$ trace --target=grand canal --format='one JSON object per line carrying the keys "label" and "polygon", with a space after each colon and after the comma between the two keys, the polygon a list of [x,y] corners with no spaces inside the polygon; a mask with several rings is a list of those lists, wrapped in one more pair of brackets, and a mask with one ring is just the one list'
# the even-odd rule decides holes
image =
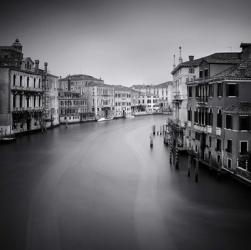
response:
{"label": "grand canal", "polygon": [[43,134],[36,134],[19,138],[15,144],[0,146],[0,249],[56,250],[61,249],[69,250],[88,249],[123,249],[127,250],[146,249],[156,250],[161,249],[197,249],[202,250],[221,249],[246,249],[250,248],[251,222],[251,190],[227,178],[218,179],[206,169],[199,168],[199,183],[195,183],[192,177],[187,178],[186,160],[182,159],[179,172],[169,165],[169,154],[161,136],[155,136],[153,150],[149,146],[149,137],[152,124],[160,125],[165,122],[166,116],[149,116],[126,120],[118,120],[101,123],[91,123],[70,125],[66,128],[62,126]]}

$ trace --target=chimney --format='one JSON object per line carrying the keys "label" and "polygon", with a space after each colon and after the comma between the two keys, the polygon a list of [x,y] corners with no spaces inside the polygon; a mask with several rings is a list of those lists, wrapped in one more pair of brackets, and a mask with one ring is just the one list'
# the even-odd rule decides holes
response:
{"label": "chimney", "polygon": [[46,74],[47,72],[48,63],[46,61],[44,64],[44,70]]}
{"label": "chimney", "polygon": [[39,60],[35,60],[35,71],[37,74],[39,67]]}
{"label": "chimney", "polygon": [[193,61],[194,60],[194,56],[192,55],[189,56],[189,61]]}
{"label": "chimney", "polygon": [[241,43],[240,47],[242,48],[241,57],[242,60],[250,60],[251,58],[251,43]]}

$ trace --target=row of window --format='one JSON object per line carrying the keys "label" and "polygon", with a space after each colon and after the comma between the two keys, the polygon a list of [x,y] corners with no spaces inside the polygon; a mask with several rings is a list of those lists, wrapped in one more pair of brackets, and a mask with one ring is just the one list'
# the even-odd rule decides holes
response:
{"label": "row of window", "polygon": [[126,93],[123,94],[115,93],[115,97],[119,97],[117,98],[123,97],[121,98],[125,97],[124,98],[126,97],[129,98],[132,96],[129,94],[124,94]]}
{"label": "row of window", "polygon": [[130,102],[126,103],[128,102],[115,102],[115,106],[131,106],[131,103]]}
{"label": "row of window", "polygon": [[60,105],[63,106],[71,106],[76,105],[74,106],[79,105],[87,105],[87,101],[81,100],[72,100],[74,101],[70,100],[66,100],[64,101],[60,101]]}
{"label": "row of window", "polygon": [[[20,95],[18,99],[17,96],[18,95],[13,95],[12,98],[13,108],[18,108],[16,107],[22,108],[27,107],[25,108],[36,107],[41,107],[42,105],[42,97],[40,96],[34,96],[31,98],[30,96],[26,96]],[[32,101],[33,99],[33,103]]]}
{"label": "row of window", "polygon": [[[33,78],[33,82],[31,77],[26,77],[26,87],[41,88],[41,79],[39,78]],[[21,74],[19,77],[19,82],[17,82],[17,77],[14,73],[13,78],[13,86],[18,86],[23,87],[23,77]]]}
{"label": "row of window", "polygon": [[[194,111],[194,122],[200,125],[206,125],[213,126],[213,115],[212,110],[201,109],[197,109],[199,110]],[[239,130],[246,131],[247,131],[251,130],[251,117],[243,115],[244,116],[239,116]],[[233,116],[231,115],[226,115],[225,117],[226,121],[225,126],[226,129],[233,129]],[[217,114],[217,120],[216,124],[218,128],[222,128],[222,114],[220,109],[219,112]],[[192,121],[192,111],[190,108],[188,111],[188,121]]]}
{"label": "row of window", "polygon": [[[201,97],[204,98],[217,96],[218,97],[222,97],[223,95],[223,83],[218,83],[214,84],[203,84],[195,86],[195,97],[197,98]],[[237,97],[239,94],[239,85],[234,83],[227,83],[225,86],[225,93],[226,97]],[[194,86],[188,86],[188,97],[193,97],[193,90]],[[214,85],[216,85],[216,93],[213,92],[215,92]]]}

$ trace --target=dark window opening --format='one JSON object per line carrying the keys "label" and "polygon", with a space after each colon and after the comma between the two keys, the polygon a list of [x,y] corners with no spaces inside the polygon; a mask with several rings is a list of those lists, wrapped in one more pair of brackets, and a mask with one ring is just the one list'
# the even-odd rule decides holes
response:
{"label": "dark window opening", "polygon": [[205,69],[204,72],[204,77],[208,77],[209,76],[209,72],[208,69]]}
{"label": "dark window opening", "polygon": [[231,169],[232,162],[231,159],[228,159],[227,164],[228,169]]}
{"label": "dark window opening", "polygon": [[221,140],[219,139],[217,139],[216,146],[216,151],[221,151]]}
{"label": "dark window opening", "polygon": [[248,116],[240,116],[239,119],[239,130],[250,130],[250,117]]}
{"label": "dark window opening", "polygon": [[229,96],[238,96],[238,85],[236,84],[227,84],[226,87],[226,95]]}
{"label": "dark window opening", "polygon": [[209,87],[209,97],[213,97],[213,84],[210,84]]}
{"label": "dark window opening", "polygon": [[248,150],[248,142],[246,141],[241,141],[240,144],[240,153],[243,154],[247,154]]}
{"label": "dark window opening", "polygon": [[227,146],[226,151],[230,153],[232,153],[232,140],[227,140]]}
{"label": "dark window opening", "polygon": [[222,128],[222,116],[221,111],[220,109],[217,115],[217,127]]}
{"label": "dark window opening", "polygon": [[192,87],[188,87],[188,96],[191,97],[192,97]]}
{"label": "dark window opening", "polygon": [[233,117],[230,115],[226,115],[226,129],[232,129],[233,127]]}
{"label": "dark window opening", "polygon": [[17,85],[16,84],[16,75],[14,73],[13,78],[13,86]]}
{"label": "dark window opening", "polygon": [[199,78],[202,78],[203,77],[203,73],[202,69],[199,73]]}

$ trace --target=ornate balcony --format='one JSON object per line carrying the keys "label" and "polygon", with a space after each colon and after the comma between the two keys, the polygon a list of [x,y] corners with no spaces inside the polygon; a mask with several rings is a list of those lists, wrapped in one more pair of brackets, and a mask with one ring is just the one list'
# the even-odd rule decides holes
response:
{"label": "ornate balcony", "polygon": [[217,127],[216,128],[216,135],[221,136],[222,130],[221,128]]}

